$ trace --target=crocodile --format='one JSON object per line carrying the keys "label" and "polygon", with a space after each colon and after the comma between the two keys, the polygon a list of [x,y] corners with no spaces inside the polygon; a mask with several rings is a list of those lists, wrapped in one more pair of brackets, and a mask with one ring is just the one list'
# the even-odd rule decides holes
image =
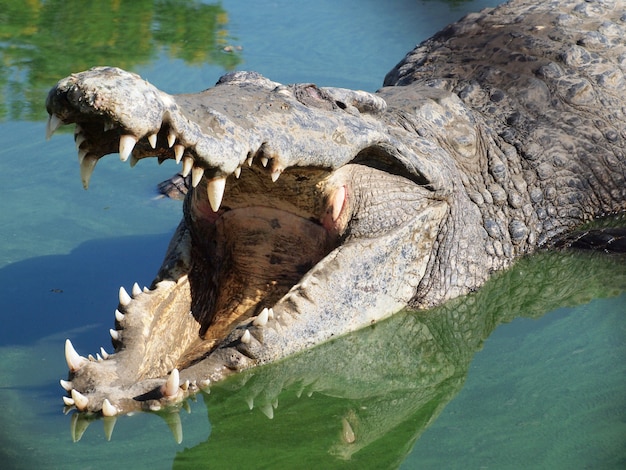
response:
{"label": "crocodile", "polygon": [[[385,77],[383,87],[374,93],[308,84],[281,85],[253,72],[233,72],[222,77],[215,86],[199,93],[169,95],[135,74],[113,67],[96,67],[60,80],[46,98],[48,138],[62,125],[74,123],[82,183],[86,189],[99,158],[114,153],[133,166],[142,158],[175,159],[191,184],[183,202],[183,217],[171,240],[162,265],[149,288],[120,289],[112,336],[114,354],[102,348],[96,356],[80,356],[68,339],[64,345],[70,376],[61,382],[66,406],[107,417],[176,405],[199,390],[234,373],[283,358],[380,321],[405,308],[428,309],[478,289],[493,273],[510,267],[516,259],[563,238],[592,220],[626,211],[626,85],[626,3],[620,0],[596,2],[518,0],[466,16],[417,46]],[[605,246],[624,237],[611,231]]]}

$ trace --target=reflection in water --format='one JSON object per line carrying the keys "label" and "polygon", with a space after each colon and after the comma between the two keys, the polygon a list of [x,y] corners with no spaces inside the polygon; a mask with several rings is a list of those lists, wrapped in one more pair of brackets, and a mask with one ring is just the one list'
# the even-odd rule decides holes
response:
{"label": "reflection in water", "polygon": [[70,73],[87,69],[95,65],[113,65],[130,70],[154,60],[160,51],[165,51],[173,58],[183,59],[189,65],[215,63],[227,70],[233,69],[241,59],[231,44],[227,26],[228,16],[222,6],[183,0],[108,0],[104,2],[85,2],[81,0],[60,0],[25,2],[18,0],[1,0],[0,5],[0,87],[0,120],[40,120],[46,115],[42,105],[51,84]]}
{"label": "reflection in water", "polygon": [[[401,464],[415,442],[463,387],[472,358],[495,328],[518,317],[537,318],[554,309],[588,302],[593,298],[614,296],[626,290],[624,258],[581,253],[544,252],[520,261],[510,270],[497,276],[477,293],[454,300],[432,311],[401,313],[386,321],[275,364],[253,370],[212,386],[203,396],[208,411],[211,433],[207,441],[177,454],[174,467],[197,468],[255,467],[258,461],[270,467],[290,468],[314,466],[318,468],[339,467],[393,468]],[[178,442],[183,439],[178,415],[165,412],[163,416]],[[72,419],[73,438],[80,438],[88,423],[86,418],[74,415]]]}

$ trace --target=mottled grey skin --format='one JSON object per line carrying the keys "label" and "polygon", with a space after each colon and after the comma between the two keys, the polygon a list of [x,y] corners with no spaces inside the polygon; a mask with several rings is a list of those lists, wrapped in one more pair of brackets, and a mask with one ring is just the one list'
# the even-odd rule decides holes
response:
{"label": "mottled grey skin", "polygon": [[[76,123],[82,179],[86,187],[98,158],[118,151],[120,136],[133,136],[132,164],[144,157],[172,158],[183,155],[183,173],[191,173],[194,187],[185,198],[183,218],[150,291],[133,290],[132,300],[121,294],[114,336],[115,354],[104,360],[89,360],[69,354],[71,400],[79,410],[110,415],[176,403],[200,387],[236,371],[279,359],[385,318],[405,306],[429,308],[480,287],[493,272],[506,268],[517,258],[599,216],[626,210],[626,87],[625,2],[617,1],[589,3],[519,1],[469,16],[417,47],[385,78],[385,86],[375,94],[307,85],[283,86],[251,73],[225,75],[215,87],[194,95],[167,95],[133,74],[112,68],[97,68],[62,79],[47,97],[51,133],[58,123]],[[165,379],[171,370],[180,371],[181,382]],[[220,188],[225,181],[225,193],[218,211]]]}

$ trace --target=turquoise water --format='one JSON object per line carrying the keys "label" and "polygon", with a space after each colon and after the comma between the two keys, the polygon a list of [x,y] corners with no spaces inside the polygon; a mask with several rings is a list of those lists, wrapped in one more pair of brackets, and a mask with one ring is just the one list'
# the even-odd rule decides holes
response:
{"label": "turquoise water", "polygon": [[119,285],[150,284],[180,215],[180,203],[155,198],[154,184],[177,171],[174,164],[143,161],[131,170],[114,156],[99,162],[88,191],[82,190],[71,132],[60,133],[46,143],[43,103],[47,89],[66,74],[98,64],[118,65],[137,72],[168,93],[195,91],[211,86],[227,69],[252,69],[282,83],[305,82],[375,91],[387,71],[415,44],[465,13],[496,2],[342,1],[338,2],[230,1],[217,5],[178,1],[46,2],[4,2],[0,17],[0,48],[4,66],[0,72],[0,187],[4,192],[0,214],[0,298],[3,308],[0,347],[0,468],[19,468],[195,468],[622,468],[626,466],[626,419],[625,276],[622,259],[546,254],[524,262],[477,293],[430,313],[401,313],[387,322],[300,356],[214,387],[181,412],[183,442],[176,443],[167,425],[173,417],[144,414],[118,419],[108,442],[105,429],[114,423],[77,421],[62,414],[60,379],[67,375],[62,343],[69,336],[82,354],[109,347],[109,333]]}

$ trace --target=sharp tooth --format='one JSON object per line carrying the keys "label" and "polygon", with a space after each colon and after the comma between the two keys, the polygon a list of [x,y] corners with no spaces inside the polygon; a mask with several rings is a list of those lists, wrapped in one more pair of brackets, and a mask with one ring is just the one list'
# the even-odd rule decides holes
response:
{"label": "sharp tooth", "polygon": [[235,177],[238,179],[240,177],[241,171],[241,167],[237,167],[234,172]]}
{"label": "sharp tooth", "polygon": [[96,352],[96,360],[99,362],[101,362],[103,359],[98,352],[97,354]]}
{"label": "sharp tooth", "polygon": [[171,148],[174,144],[176,140],[176,136],[173,132],[169,132],[171,133],[168,133],[167,142],[168,140],[168,147]]}
{"label": "sharp tooth", "polygon": [[197,186],[201,180],[204,174],[204,169],[200,167],[194,166],[191,171],[192,177],[192,187],[197,187]]}
{"label": "sharp tooth", "polygon": [[78,370],[89,361],[84,357],[79,355],[74,348],[70,340],[68,338],[65,343],[65,355],[68,367],[72,373]]}
{"label": "sharp tooth", "polygon": [[169,414],[164,417],[166,423],[171,431],[177,444],[181,444],[183,440],[182,423],[178,412],[174,412]]}
{"label": "sharp tooth", "polygon": [[62,379],[60,381],[60,386],[61,384],[62,388],[68,392],[72,391],[73,385],[71,381],[66,381]]}
{"label": "sharp tooth", "polygon": [[342,418],[342,437],[346,443],[351,444],[355,442],[356,438],[355,434],[352,428],[352,427],[346,418]]}
{"label": "sharp tooth", "polygon": [[129,305],[131,303],[132,299],[122,285],[119,290],[119,301],[120,305],[124,307]]}
{"label": "sharp tooth", "polygon": [[71,396],[74,401],[74,405],[80,410],[84,410],[88,405],[88,398],[79,392],[75,389],[74,388],[71,392]]}
{"label": "sharp tooth", "polygon": [[250,343],[251,339],[251,335],[249,331],[250,330],[246,330],[242,336],[241,335],[240,341],[245,344],[246,344]]}
{"label": "sharp tooth", "polygon": [[267,403],[263,405],[259,407],[259,408],[264,415],[269,419],[273,419],[274,415],[274,410],[271,404]]}
{"label": "sharp tooth", "polygon": [[83,161],[88,152],[87,150],[83,149],[78,149],[78,158],[79,164],[83,165],[82,164]]}
{"label": "sharp tooth", "polygon": [[164,386],[162,391],[164,395],[168,397],[172,397],[176,395],[178,391],[179,385],[179,372],[177,368],[173,369]]}
{"label": "sharp tooth", "polygon": [[182,161],[182,171],[181,173],[183,177],[187,177],[192,170],[193,166],[193,158],[189,157],[184,157]]}
{"label": "sharp tooth", "polygon": [[269,161],[267,157],[261,157],[260,161],[261,161],[262,166],[265,167],[267,166],[268,162]]}
{"label": "sharp tooth", "polygon": [[105,436],[105,437],[109,442],[111,439],[112,435],[117,419],[116,417],[105,417],[103,420],[103,424]]}
{"label": "sharp tooth", "polygon": [[249,397],[245,399],[248,406],[249,410],[252,410],[254,407],[254,399],[253,397]]}
{"label": "sharp tooth", "polygon": [[156,133],[149,135],[147,138],[152,148],[155,149],[157,144],[157,134]]}
{"label": "sharp tooth", "polygon": [[143,293],[147,293],[151,291],[145,286],[143,288]]}
{"label": "sharp tooth", "polygon": [[249,165],[247,166],[251,166],[253,162],[253,158],[251,155],[246,161],[246,163]]}
{"label": "sharp tooth", "polygon": [[103,416],[108,417],[112,417],[117,415],[117,411],[116,407],[111,404],[108,399],[104,398],[102,405],[102,412]]}
{"label": "sharp tooth", "polygon": [[180,385],[180,386],[182,390],[187,391],[189,387],[190,383],[189,380],[187,380]]}
{"label": "sharp tooth", "polygon": [[88,189],[90,179],[95,167],[98,160],[96,157],[90,155],[86,155],[80,163],[80,171],[81,179],[84,189]]}
{"label": "sharp tooth", "polygon": [[79,442],[87,428],[92,421],[88,419],[80,413],[73,413],[71,417],[70,426],[70,431],[73,442]]}
{"label": "sharp tooth", "polygon": [[207,196],[211,207],[214,213],[218,211],[222,201],[225,189],[226,177],[219,177],[208,181],[207,186]]}
{"label": "sharp tooth", "polygon": [[96,361],[96,358],[91,354],[89,354],[87,358],[88,358],[89,361],[94,362]]}
{"label": "sharp tooth", "polygon": [[75,134],[75,144],[77,148],[78,150],[84,141],[85,143],[86,138],[82,132],[80,132]]}
{"label": "sharp tooth", "polygon": [[73,399],[69,397],[65,396],[62,397],[62,398],[65,405],[68,406],[74,406],[74,404],[75,404]]}
{"label": "sharp tooth", "polygon": [[110,329],[109,331],[112,338],[114,340],[118,341],[119,339],[119,333],[118,331],[114,329]]}
{"label": "sharp tooth", "polygon": [[272,308],[269,308],[268,311],[268,318],[270,319],[274,319],[274,312]]}
{"label": "sharp tooth", "polygon": [[266,325],[268,321],[269,316],[269,312],[267,308],[264,308],[262,312],[254,319],[253,324],[253,325],[262,327]]}
{"label": "sharp tooth", "polygon": [[131,154],[130,159],[130,167],[133,168],[134,168],[139,161],[139,160],[135,155]]}
{"label": "sharp tooth", "polygon": [[122,313],[117,309],[115,311],[115,316],[116,320],[120,323],[123,322],[124,318],[124,314]]}
{"label": "sharp tooth", "polygon": [[100,353],[104,360],[108,359],[109,355],[103,347],[100,348]]}
{"label": "sharp tooth", "polygon": [[60,126],[64,124],[62,120],[55,114],[50,114],[47,122],[46,131],[46,139],[48,140]]}
{"label": "sharp tooth", "polygon": [[128,159],[134,147],[137,142],[137,140],[134,136],[130,135],[121,135],[119,145],[119,151],[120,159],[123,163]]}
{"label": "sharp tooth", "polygon": [[175,160],[177,164],[179,164],[183,156],[185,148],[183,145],[177,144],[175,145],[174,146],[174,150]]}
{"label": "sharp tooth", "polygon": [[281,171],[277,169],[271,173],[271,176],[272,182],[276,182],[281,174]]}
{"label": "sharp tooth", "polygon": [[141,294],[142,293],[141,289],[137,283],[135,282],[133,285],[131,293],[132,293],[132,297],[135,298]]}

